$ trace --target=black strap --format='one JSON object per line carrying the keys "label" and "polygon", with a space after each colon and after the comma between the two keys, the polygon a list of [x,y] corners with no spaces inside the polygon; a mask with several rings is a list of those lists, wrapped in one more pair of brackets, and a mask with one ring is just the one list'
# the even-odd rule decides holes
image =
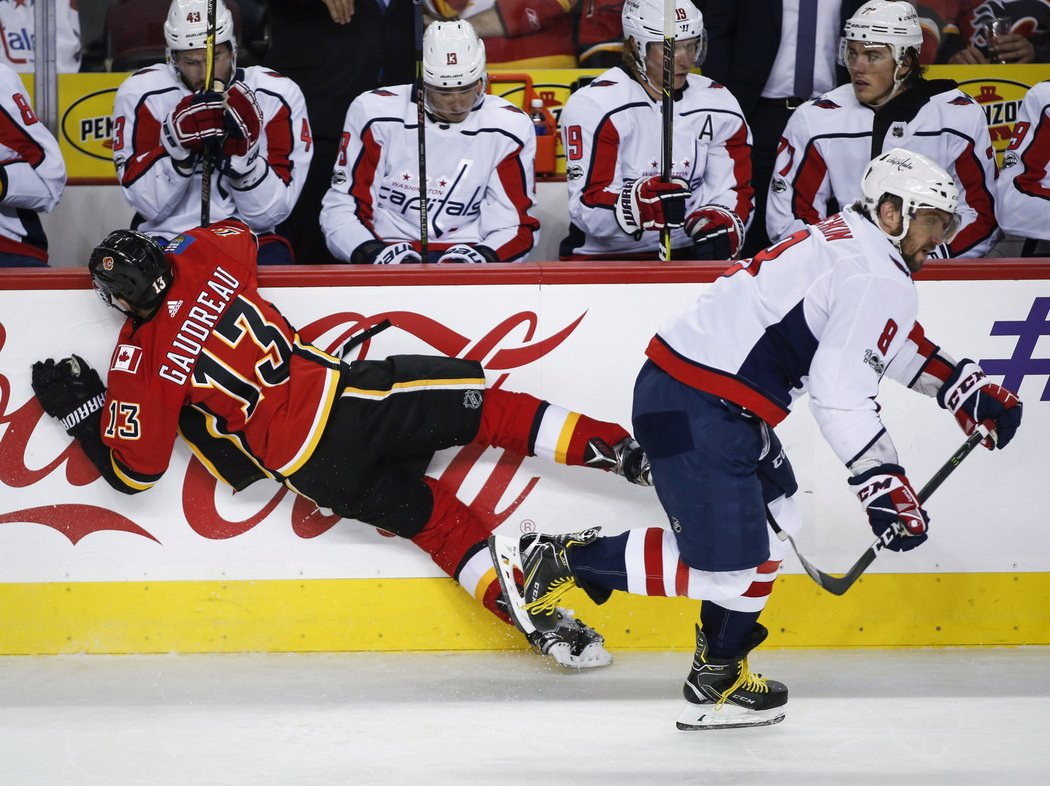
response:
{"label": "black strap", "polygon": [[389,319],[383,319],[382,321],[352,336],[343,346],[339,354],[340,359],[344,358],[355,348],[377,334],[392,326],[392,324]]}

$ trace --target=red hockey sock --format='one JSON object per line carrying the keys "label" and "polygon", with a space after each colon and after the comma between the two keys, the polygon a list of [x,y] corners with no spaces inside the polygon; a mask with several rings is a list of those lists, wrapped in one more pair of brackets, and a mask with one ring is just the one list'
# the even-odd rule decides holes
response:
{"label": "red hockey sock", "polygon": [[546,402],[527,394],[509,392],[498,389],[490,389],[485,392],[481,426],[474,441],[528,455],[538,455],[562,464],[584,465],[586,443],[597,436],[611,446],[630,436],[619,424],[600,421]]}
{"label": "red hockey sock", "polygon": [[456,497],[455,493],[445,488],[435,479],[424,477],[424,481],[430,489],[433,497],[433,508],[429,519],[423,530],[410,540],[431,556],[434,562],[491,612],[507,624],[510,620],[506,613],[495,604],[502,592],[487,547],[487,539],[491,531],[478,516]]}

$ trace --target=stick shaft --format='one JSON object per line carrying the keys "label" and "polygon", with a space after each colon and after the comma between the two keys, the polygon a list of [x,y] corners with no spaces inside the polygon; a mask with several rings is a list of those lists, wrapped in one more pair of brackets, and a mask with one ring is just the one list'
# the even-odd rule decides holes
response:
{"label": "stick shaft", "polygon": [[[663,73],[662,78],[661,123],[662,140],[661,161],[661,180],[666,183],[670,181],[672,174],[673,150],[673,118],[674,104],[673,97],[674,75],[675,33],[675,0],[665,0],[664,4]],[[671,261],[671,229],[665,226],[661,230],[661,258],[665,261]]]}
{"label": "stick shaft", "polygon": [[[206,59],[204,90],[211,90],[214,84],[215,72],[215,43],[217,23],[217,0],[208,0],[207,7],[207,31],[205,43]],[[214,167],[214,152],[213,147],[209,144],[204,147],[202,158],[201,215],[200,226],[205,227],[210,226],[210,212],[211,178]]]}
{"label": "stick shaft", "polygon": [[428,196],[426,167],[425,96],[425,85],[423,73],[423,0],[414,0],[415,10],[416,76],[417,106],[417,136],[418,158],[419,200],[420,252],[423,263],[428,262],[429,248],[428,225]]}

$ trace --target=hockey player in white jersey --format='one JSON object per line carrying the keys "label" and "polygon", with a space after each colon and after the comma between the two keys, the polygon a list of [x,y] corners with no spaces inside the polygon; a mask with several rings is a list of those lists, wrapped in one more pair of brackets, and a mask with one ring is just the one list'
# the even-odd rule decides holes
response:
{"label": "hockey player in white jersey", "polygon": [[840,86],[796,109],[784,130],[770,186],[766,218],[769,237],[776,242],[808,224],[817,223],[860,197],[859,180],[869,160],[888,148],[902,147],[928,156],[952,175],[960,196],[959,215],[961,226],[954,239],[934,255],[941,257],[985,257],[999,237],[994,208],[996,165],[985,116],[980,107],[950,80],[924,80],[919,56],[923,36],[914,7],[908,3],[874,0],[863,5],[846,23],[840,56],[850,73],[851,84]]}
{"label": "hockey player in white jersey", "polygon": [[8,66],[0,64],[0,157],[4,158],[0,170],[0,267],[42,267],[48,263],[47,242],[39,215],[53,210],[61,198],[66,182],[66,171],[57,140],[37,117],[21,80]]}
{"label": "hockey player in white jersey", "polygon": [[503,98],[486,94],[485,46],[468,21],[433,22],[426,30],[423,42],[428,259],[421,260],[420,194],[417,90],[412,84],[377,89],[357,97],[348,109],[331,186],[322,203],[321,224],[329,249],[338,259],[355,264],[391,264],[425,262],[487,263],[523,261],[538,241],[539,222],[535,215],[535,131],[526,114]]}
{"label": "hockey player in white jersey", "polygon": [[526,577],[522,595],[511,595],[519,626],[549,627],[548,609],[574,582],[600,603],[614,590],[650,595],[676,595],[702,599],[695,660],[684,687],[686,702],[677,726],[687,730],[772,724],[785,717],[787,687],[750,671],[747,656],[768,633],[757,621],[772,591],[786,548],[769,523],[794,536],[802,525],[793,497],[798,485],[773,427],[783,421],[796,398],[808,390],[811,410],[826,440],[851,474],[847,481],[864,507],[872,530],[895,551],[912,549],[927,540],[927,519],[875,404],[884,375],[938,401],[969,435],[980,426],[990,431],[984,446],[1005,448],[1021,423],[1021,404],[1014,394],[991,382],[973,360],[953,360],[924,335],[917,317],[917,296],[912,277],[936,247],[956,232],[958,195],[953,180],[943,169],[917,153],[894,149],[872,160],[864,175],[859,202],[733,266],[689,307],[664,325],[651,341],[634,390],[634,433],[651,461],[652,479],[671,528],[633,529],[613,537],[598,537],[596,529],[570,535],[528,535],[519,540],[494,535],[489,544],[503,577],[519,557]]}
{"label": "hockey player in white jersey", "polygon": [[114,110],[113,153],[117,174],[126,197],[137,212],[131,227],[146,234],[170,238],[201,223],[202,152],[209,145],[218,151],[211,182],[210,221],[237,218],[247,223],[260,239],[259,263],[267,264],[295,262],[291,247],[274,230],[290,213],[303,186],[312,154],[311,133],[302,91],[294,82],[264,67],[236,68],[236,40],[232,15],[222,0],[216,0],[215,77],[226,86],[216,91],[204,90],[207,0],[173,0],[164,27],[169,63],[140,70],[128,78],[117,91]]}
{"label": "hockey player in white jersey", "polygon": [[1003,167],[997,182],[998,192],[996,210],[1000,226],[1007,233],[1026,239],[1022,252],[1023,256],[1050,256],[1050,152],[1050,81],[1043,81],[1031,87],[1020,107],[1010,143],[1003,157]]}
{"label": "hockey player in white jersey", "polygon": [[676,0],[673,142],[671,182],[661,182],[661,97],[663,80],[663,0],[626,0],[623,6],[624,64],[610,69],[570,96],[560,118],[569,193],[570,231],[559,247],[561,259],[658,259],[661,229],[671,227],[672,258],[697,259],[729,259],[736,256],[753,213],[753,190],[751,184],[751,134],[738,103],[728,90],[706,77],[689,72],[702,61],[707,47],[702,14],[690,0]]}

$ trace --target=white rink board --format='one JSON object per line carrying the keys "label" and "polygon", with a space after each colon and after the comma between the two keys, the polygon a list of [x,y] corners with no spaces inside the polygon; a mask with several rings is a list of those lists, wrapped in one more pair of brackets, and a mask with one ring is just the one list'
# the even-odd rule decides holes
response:
{"label": "white rink board", "polygon": [[[440,575],[426,554],[357,523],[342,521],[321,534],[297,530],[292,494],[240,535],[218,538],[210,506],[233,526],[258,515],[282,489],[266,480],[235,496],[222,486],[200,502],[184,502],[190,451],[178,444],[169,472],[153,490],[130,498],[113,491],[101,480],[72,486],[63,464],[30,483],[26,476],[52,464],[71,442],[58,424],[45,417],[32,425],[28,368],[35,359],[80,354],[101,371],[106,367],[120,323],[89,290],[7,290],[0,293],[0,582],[427,577]],[[270,288],[264,291],[300,330],[325,315],[346,313],[338,326],[316,341],[324,348],[360,318],[396,311],[395,326],[372,339],[366,356],[457,350],[463,356],[488,337],[501,336],[482,360],[506,367],[488,372],[490,383],[506,372],[505,388],[536,394],[565,406],[629,426],[631,388],[648,340],[666,316],[691,301],[707,284],[503,284],[499,285]],[[1044,443],[1050,432],[1050,404],[1040,400],[1049,376],[1026,376],[1018,393],[1025,402],[1024,425],[1006,452],[976,451],[929,501],[933,537],[921,550],[877,561],[870,572],[1033,572],[1050,570],[1050,537],[1044,517],[1050,503]],[[610,476],[527,458],[509,480],[497,477],[497,451],[490,451],[467,475],[459,494],[470,504],[484,487],[503,489],[494,510],[505,511],[523,491],[528,493],[500,526],[508,533],[531,527],[561,531],[602,523],[607,532],[663,524],[664,517],[651,490],[632,487]],[[846,484],[847,473],[823,441],[803,399],[778,431],[798,476],[805,527],[799,543],[809,559],[826,571],[845,571],[873,539],[860,509]],[[920,281],[920,316],[929,336],[955,357],[1010,358],[1018,337],[990,335],[995,321],[1024,321],[1037,298],[1050,298],[1050,281]],[[918,488],[965,439],[951,417],[934,403],[887,380],[879,402],[903,463]],[[99,509],[117,513],[153,537],[119,530],[90,531]],[[32,521],[62,512],[72,528],[66,531]],[[97,512],[61,508],[30,514],[18,512],[53,505],[93,506]],[[1050,359],[1050,339],[1043,335],[1031,356]],[[580,320],[556,347],[541,345]],[[439,473],[455,453],[447,450],[430,470]],[[785,572],[801,572],[792,559]]]}

